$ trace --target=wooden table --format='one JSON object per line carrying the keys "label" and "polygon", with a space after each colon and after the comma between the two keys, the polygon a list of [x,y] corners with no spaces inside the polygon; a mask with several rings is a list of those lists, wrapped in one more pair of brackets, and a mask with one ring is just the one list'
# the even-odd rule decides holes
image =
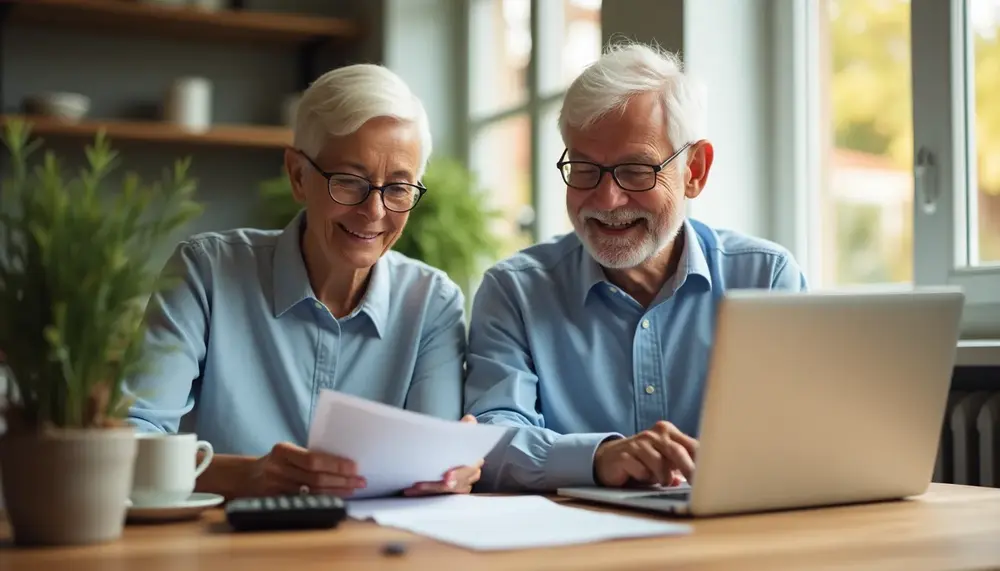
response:
{"label": "wooden table", "polygon": [[[0,525],[0,571],[61,570],[222,571],[338,571],[354,569],[512,571],[540,569],[608,570],[719,569],[796,569],[837,567],[917,570],[938,569],[1000,568],[1000,489],[979,488],[934,484],[927,494],[908,501],[700,520],[693,521],[694,533],[688,536],[618,541],[583,546],[493,553],[475,553],[370,523],[346,522],[335,530],[285,533],[235,534],[228,532],[221,510],[208,511],[199,521],[141,526],[129,525],[121,541],[98,546],[45,549],[22,549],[11,546],[8,527]],[[408,550],[401,556],[383,556],[382,549],[387,542],[405,542]]]}

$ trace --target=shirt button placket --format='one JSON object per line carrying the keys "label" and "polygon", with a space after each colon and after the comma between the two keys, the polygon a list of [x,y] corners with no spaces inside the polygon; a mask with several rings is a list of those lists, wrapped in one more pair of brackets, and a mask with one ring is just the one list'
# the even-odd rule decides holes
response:
{"label": "shirt button placket", "polygon": [[644,317],[640,322],[636,337],[640,349],[638,353],[642,361],[637,369],[641,373],[636,387],[642,391],[638,399],[640,404],[637,417],[639,425],[636,430],[642,430],[651,427],[655,422],[664,418],[666,414],[662,392],[656,388],[662,384],[661,357],[656,332],[652,327],[650,319]]}
{"label": "shirt button placket", "polygon": [[[310,411],[310,419],[313,415],[318,401],[319,394],[325,383],[324,366],[325,362],[326,346],[324,342],[323,315],[319,314],[315,319],[315,323],[318,325],[316,348],[313,374],[312,379]],[[319,302],[316,302],[318,311]]]}
{"label": "shirt button placket", "polygon": [[323,389],[331,389],[335,387],[337,363],[339,359],[339,347],[341,336],[341,327],[339,322],[335,319],[322,302],[315,300],[314,306],[319,315],[317,319],[319,326],[320,343],[318,343],[316,365],[317,369],[316,376],[317,380],[314,398],[318,396],[319,391]]}
{"label": "shirt button placket", "polygon": [[338,360],[339,362],[339,355],[340,343],[342,336],[341,326],[338,322],[334,321],[330,333],[330,341],[328,345],[329,356],[326,360],[326,373],[325,377],[326,381],[326,388],[331,389],[335,388]]}

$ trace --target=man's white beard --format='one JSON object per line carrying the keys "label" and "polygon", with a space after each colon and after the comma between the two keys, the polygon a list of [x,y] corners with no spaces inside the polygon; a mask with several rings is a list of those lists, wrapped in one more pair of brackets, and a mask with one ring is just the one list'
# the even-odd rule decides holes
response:
{"label": "man's white beard", "polygon": [[[671,244],[683,225],[684,218],[681,211],[659,228],[654,227],[655,217],[647,211],[621,208],[612,211],[582,210],[574,222],[577,234],[590,254],[601,266],[611,269],[627,269],[639,266],[660,253]],[[610,236],[602,235],[588,224],[589,218],[608,224],[619,224],[639,220],[638,226],[633,229],[633,234],[639,231],[639,236]]]}

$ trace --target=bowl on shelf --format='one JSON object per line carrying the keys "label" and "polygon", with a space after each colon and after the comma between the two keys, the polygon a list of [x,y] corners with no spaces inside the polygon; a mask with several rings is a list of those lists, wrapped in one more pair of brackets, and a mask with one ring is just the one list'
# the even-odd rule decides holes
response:
{"label": "bowl on shelf", "polygon": [[82,94],[65,92],[51,92],[30,96],[25,99],[25,111],[30,114],[38,115],[72,122],[76,122],[85,117],[90,108],[90,98]]}

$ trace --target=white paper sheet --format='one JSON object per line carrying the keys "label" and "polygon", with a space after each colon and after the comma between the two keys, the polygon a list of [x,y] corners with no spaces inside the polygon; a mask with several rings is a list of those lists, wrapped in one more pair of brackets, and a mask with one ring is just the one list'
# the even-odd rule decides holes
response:
{"label": "white paper sheet", "polygon": [[420,481],[440,481],[448,470],[461,466],[470,465],[485,457],[503,437],[508,428],[499,426],[467,424],[454,421],[448,421],[324,389],[320,394],[308,441],[308,448],[348,458],[355,462],[359,475],[366,479],[367,486],[352,495],[356,498],[384,497],[395,494]]}
{"label": "white paper sheet", "polygon": [[540,496],[481,496],[457,495],[431,498],[397,498],[347,502],[350,517],[357,519],[372,519],[380,525],[397,528],[472,550],[505,550],[560,546],[598,542],[618,539],[690,534],[689,526],[584,509],[562,505]]}
{"label": "white paper sheet", "polygon": [[365,520],[370,519],[379,522],[379,516],[397,511],[412,510],[424,510],[423,513],[440,508],[448,509],[448,504],[452,504],[456,509],[462,506],[462,501],[468,496],[460,495],[443,495],[439,496],[417,497],[398,497],[352,500],[346,502],[349,517],[358,520]]}
{"label": "white paper sheet", "polygon": [[[539,499],[549,501],[537,496],[502,496],[466,495],[443,495],[426,497],[398,497],[371,499],[347,500],[348,517],[360,520],[371,519],[381,524],[383,518],[406,512],[415,512],[419,518],[430,518],[464,516],[477,513],[477,509],[488,510],[493,514],[537,506]],[[497,502],[498,497],[505,501]]]}

